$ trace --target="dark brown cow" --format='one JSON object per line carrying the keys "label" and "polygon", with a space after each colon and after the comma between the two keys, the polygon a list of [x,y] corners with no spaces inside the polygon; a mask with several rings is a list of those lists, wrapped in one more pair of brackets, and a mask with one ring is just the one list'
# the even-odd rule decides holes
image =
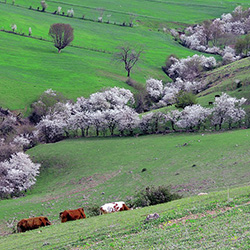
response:
{"label": "dark brown cow", "polygon": [[61,222],[63,223],[69,221],[75,220],[82,219],[86,218],[86,216],[84,212],[84,209],[82,208],[78,208],[80,209],[70,210],[66,210],[63,212],[61,212],[59,217],[61,218]]}
{"label": "dark brown cow", "polygon": [[47,217],[41,216],[40,217],[36,217],[25,219],[20,220],[17,225],[17,230],[20,234],[20,232],[24,232],[30,230],[37,229],[37,228],[46,226],[51,225],[51,223],[48,219]]}

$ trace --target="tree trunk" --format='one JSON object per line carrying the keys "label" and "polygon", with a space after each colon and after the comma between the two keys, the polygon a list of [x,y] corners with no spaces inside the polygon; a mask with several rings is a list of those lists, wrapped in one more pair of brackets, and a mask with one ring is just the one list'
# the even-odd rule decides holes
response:
{"label": "tree trunk", "polygon": [[58,49],[58,53],[61,53],[61,49]]}
{"label": "tree trunk", "polygon": [[85,133],[83,128],[81,129],[82,135],[82,137],[85,137]]}
{"label": "tree trunk", "polygon": [[171,120],[171,124],[173,131],[175,131],[174,124],[173,120],[172,122]]}
{"label": "tree trunk", "polygon": [[130,77],[130,70],[127,70],[128,74],[127,72],[127,77]]}

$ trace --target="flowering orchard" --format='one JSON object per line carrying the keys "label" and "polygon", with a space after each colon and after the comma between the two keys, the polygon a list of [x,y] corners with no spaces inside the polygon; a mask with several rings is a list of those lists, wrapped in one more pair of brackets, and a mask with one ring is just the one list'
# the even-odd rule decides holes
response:
{"label": "flowering orchard", "polygon": [[[74,103],[58,103],[38,124],[36,128],[41,140],[48,142],[54,142],[70,135],[77,135],[80,130],[83,136],[88,136],[90,131],[92,135],[100,136],[111,135],[117,134],[122,135],[131,135],[134,133],[140,133],[144,134],[151,133],[156,133],[160,131],[164,131],[170,127],[174,131],[177,129],[185,129],[189,131],[199,130],[203,126],[218,126],[220,130],[223,124],[228,124],[229,128],[243,120],[245,116],[245,112],[242,107],[246,99],[242,98],[239,100],[224,93],[214,101],[214,108],[205,108],[199,105],[186,106],[182,111],[176,110],[165,112],[151,112],[141,116],[132,108],[134,102],[132,93],[129,90],[121,89],[117,88],[107,90],[93,94],[87,99],[81,97]],[[150,79],[147,83],[147,89],[150,96],[159,103],[166,101],[166,90],[161,81]]]}

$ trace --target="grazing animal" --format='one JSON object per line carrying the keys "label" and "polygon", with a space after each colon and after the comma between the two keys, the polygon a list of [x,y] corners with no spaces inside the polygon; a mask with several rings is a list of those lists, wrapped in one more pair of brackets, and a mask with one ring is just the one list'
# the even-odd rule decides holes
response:
{"label": "grazing animal", "polygon": [[208,195],[208,193],[204,193],[202,192],[197,195],[199,196]]}
{"label": "grazing animal", "polygon": [[215,98],[219,98],[221,96],[219,95],[215,95]]}
{"label": "grazing animal", "polygon": [[85,212],[84,214],[84,209],[82,208],[77,208],[79,209],[71,210],[66,210],[60,213],[59,217],[61,218],[61,222],[63,223],[69,221],[81,219],[85,219],[86,217]]}
{"label": "grazing animal", "polygon": [[131,209],[122,201],[118,202],[108,203],[102,206],[101,205],[100,212],[102,214],[104,214],[111,213],[120,211],[129,210]]}
{"label": "grazing animal", "polygon": [[51,225],[51,223],[48,219],[47,217],[41,216],[40,217],[36,217],[25,219],[20,220],[17,225],[17,230],[20,234],[20,232],[24,232],[30,230],[36,229],[40,227]]}
{"label": "grazing animal", "polygon": [[213,102],[210,102],[207,104],[212,105],[213,105]]}

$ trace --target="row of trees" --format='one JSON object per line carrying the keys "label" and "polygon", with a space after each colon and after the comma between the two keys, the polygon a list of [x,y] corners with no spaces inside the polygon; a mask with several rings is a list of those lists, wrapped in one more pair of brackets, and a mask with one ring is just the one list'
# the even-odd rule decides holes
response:
{"label": "row of trees", "polygon": [[131,106],[134,102],[132,93],[128,90],[118,88],[114,88],[93,94],[87,99],[82,97],[78,99],[76,103],[57,103],[42,119],[37,125],[37,131],[39,132],[40,140],[47,142],[54,142],[72,134],[78,135],[78,131],[81,131],[82,136],[88,136],[91,129],[97,137],[101,133],[104,135],[113,135],[118,132],[121,135],[132,135],[134,132],[139,133],[153,133],[158,132],[160,126],[166,129],[170,126],[175,132],[176,128],[191,130],[200,129],[202,125],[205,126],[209,120],[214,127],[221,129],[223,124],[227,123],[231,129],[232,124],[242,121],[245,116],[245,112],[242,107],[243,103],[247,100],[243,98],[238,100],[225,94],[215,100],[213,109],[204,108],[199,105],[186,106],[182,111],[176,110],[165,113],[159,112],[152,112],[140,117]]}
{"label": "row of trees", "polygon": [[[179,39],[184,46],[203,52],[218,54],[226,58],[228,62],[229,58],[233,61],[240,59],[243,54],[238,52],[236,55],[234,48],[233,50],[226,47],[236,43],[237,37],[246,34],[250,33],[250,9],[243,10],[242,6],[238,6],[232,13],[224,14],[219,18],[212,20],[205,21],[200,25],[196,25],[188,27],[183,34],[181,34],[174,30],[171,30],[172,35]],[[221,46],[224,46],[224,49],[221,49]]]}

